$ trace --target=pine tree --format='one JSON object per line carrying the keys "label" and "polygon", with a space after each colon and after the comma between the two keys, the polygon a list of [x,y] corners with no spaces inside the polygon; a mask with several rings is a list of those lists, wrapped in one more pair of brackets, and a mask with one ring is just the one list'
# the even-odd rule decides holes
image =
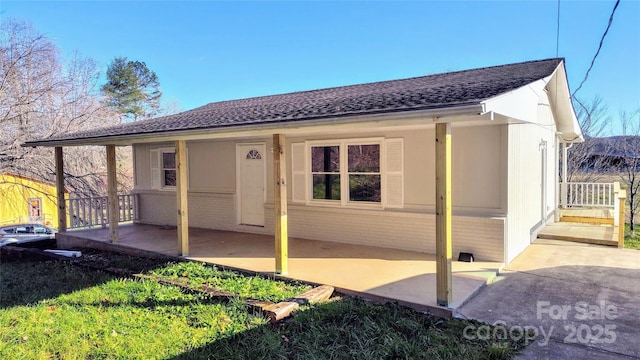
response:
{"label": "pine tree", "polygon": [[102,91],[105,96],[105,106],[124,115],[127,119],[135,121],[156,116],[160,108],[160,99],[162,94],[157,76],[153,71],[149,70],[144,62],[136,61],[130,61],[125,57],[117,57],[112,61],[107,70],[107,83],[103,85]]}

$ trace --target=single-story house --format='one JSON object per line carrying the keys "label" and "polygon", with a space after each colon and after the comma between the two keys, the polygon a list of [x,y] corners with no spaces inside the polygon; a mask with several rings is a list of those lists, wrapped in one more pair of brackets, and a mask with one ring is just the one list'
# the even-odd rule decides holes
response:
{"label": "single-story house", "polygon": [[[564,60],[556,58],[395,80],[212,103],[174,115],[33,141],[24,146],[54,146],[61,170],[63,146],[106,145],[111,174],[115,174],[114,146],[133,146],[136,193],[139,197],[138,223],[178,226],[179,240],[183,255],[188,253],[188,226],[276,235],[276,272],[286,272],[286,236],[411,250],[438,255],[438,303],[446,305],[451,284],[450,263],[461,252],[472,253],[475,258],[508,263],[527,247],[546,222],[552,221],[557,207],[559,144],[583,141],[583,137],[571,103]],[[113,240],[117,240],[117,226],[113,226]],[[115,197],[115,186],[109,195]]]}

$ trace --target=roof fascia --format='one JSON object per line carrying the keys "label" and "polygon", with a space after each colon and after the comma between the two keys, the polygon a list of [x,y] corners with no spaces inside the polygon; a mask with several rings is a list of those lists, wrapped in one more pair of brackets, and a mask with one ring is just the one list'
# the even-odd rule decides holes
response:
{"label": "roof fascia", "polygon": [[548,92],[554,115],[556,119],[558,130],[560,134],[559,138],[561,143],[575,143],[584,141],[584,137],[572,103],[571,98],[564,61],[562,61],[555,70],[545,88]]}
{"label": "roof fascia", "polygon": [[141,134],[133,134],[63,140],[43,140],[28,142],[22,145],[26,147],[44,146],[48,147],[98,145],[118,145],[125,146],[137,143],[146,143],[181,140],[191,140],[271,135],[276,132],[287,135],[305,132],[320,132],[332,129],[346,130],[350,129],[387,127],[408,126],[423,123],[428,120],[427,124],[458,121],[462,120],[471,121],[478,115],[484,113],[484,106],[479,103],[474,103],[451,107],[421,110],[411,110],[399,112],[327,118],[320,120],[309,120],[223,127]]}
{"label": "roof fascia", "polygon": [[[584,138],[570,99],[569,89],[563,60],[550,75],[521,87],[488,99],[482,102],[487,111],[498,113],[519,123],[536,123],[540,97],[542,91],[547,91],[549,103],[556,125],[556,130],[560,136],[561,142],[583,142]],[[518,97],[525,99],[526,106],[522,106],[523,101],[512,101]],[[521,104],[516,106],[513,104]]]}

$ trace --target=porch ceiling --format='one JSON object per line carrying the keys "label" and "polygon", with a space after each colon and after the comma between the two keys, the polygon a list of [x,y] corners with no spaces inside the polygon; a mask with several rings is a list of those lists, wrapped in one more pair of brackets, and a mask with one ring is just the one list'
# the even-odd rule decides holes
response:
{"label": "porch ceiling", "polygon": [[[347,293],[356,293],[371,297],[391,299],[421,308],[436,308],[436,263],[434,255],[393,249],[289,238],[289,273],[286,277],[315,283],[331,285]],[[263,273],[274,273],[274,240],[272,236],[193,228],[189,228],[190,238],[189,259]],[[117,246],[125,246],[170,255],[177,255],[177,237],[175,227],[163,227],[148,225],[124,225],[119,227],[120,239]],[[481,261],[469,263],[453,261],[453,309],[461,304],[490,279],[494,277],[502,263]],[[72,231],[60,235],[66,238],[62,244],[84,243],[91,247],[86,239],[105,243],[108,238],[108,229]]]}

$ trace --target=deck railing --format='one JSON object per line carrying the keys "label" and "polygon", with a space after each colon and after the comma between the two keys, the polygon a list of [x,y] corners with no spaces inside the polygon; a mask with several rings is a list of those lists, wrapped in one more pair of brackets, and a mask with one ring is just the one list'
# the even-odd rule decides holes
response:
{"label": "deck railing", "polygon": [[[106,195],[101,197],[77,198],[72,198],[68,200],[69,223],[68,229],[89,228],[98,226],[105,227],[108,225],[109,212]],[[138,208],[138,199],[137,194],[129,194],[127,195],[118,195],[118,199],[119,223],[128,222],[137,220]]]}
{"label": "deck railing", "polygon": [[614,183],[593,183],[573,182],[561,183],[561,204],[564,208],[571,207],[614,207],[615,195]]}
{"label": "deck railing", "polygon": [[617,181],[614,186],[614,198],[614,233],[617,237],[618,247],[623,248],[625,239],[625,221],[626,223],[625,209],[626,191],[621,189],[619,184]]}

